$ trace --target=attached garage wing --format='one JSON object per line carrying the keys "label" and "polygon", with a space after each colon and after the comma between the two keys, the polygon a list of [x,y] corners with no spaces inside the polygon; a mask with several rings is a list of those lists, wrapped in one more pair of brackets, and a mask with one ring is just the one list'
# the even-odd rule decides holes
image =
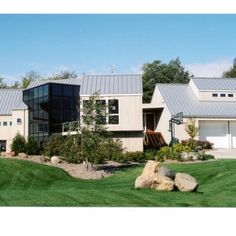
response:
{"label": "attached garage wing", "polygon": [[228,122],[226,121],[199,121],[199,125],[200,129],[199,132],[199,136],[200,140],[204,141],[206,140],[210,142],[214,143],[214,148],[229,148],[230,146],[228,132]]}

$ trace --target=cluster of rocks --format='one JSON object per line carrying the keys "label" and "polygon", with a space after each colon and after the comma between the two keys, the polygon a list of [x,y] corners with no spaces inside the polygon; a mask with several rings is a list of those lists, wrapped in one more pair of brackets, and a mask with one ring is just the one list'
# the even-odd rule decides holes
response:
{"label": "cluster of rocks", "polygon": [[136,181],[135,182],[135,188],[149,188],[154,189],[160,191],[171,191],[175,189],[176,188],[183,192],[187,192],[194,191],[198,188],[198,183],[196,179],[190,175],[185,173],[174,173],[169,169],[165,167],[161,167],[159,162],[154,161],[150,160],[146,164],[141,175],[137,177]]}

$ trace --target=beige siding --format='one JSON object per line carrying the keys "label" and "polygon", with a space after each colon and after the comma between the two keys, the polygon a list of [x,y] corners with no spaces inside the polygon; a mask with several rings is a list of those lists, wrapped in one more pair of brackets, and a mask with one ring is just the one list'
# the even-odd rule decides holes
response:
{"label": "beige siding", "polygon": [[[109,131],[139,131],[143,130],[143,123],[142,118],[143,120],[142,113],[142,96],[140,95],[114,96],[102,96],[101,94],[100,99],[107,99],[105,100],[112,99],[118,99],[119,101],[119,124],[115,125],[107,125]],[[82,100],[87,99],[88,99],[88,95],[87,97],[84,96],[83,98],[82,96]]]}
{"label": "beige siding", "polygon": [[[8,152],[11,150],[10,147],[12,140],[18,132],[22,135],[27,139],[28,137],[28,110],[14,110],[16,111],[12,111],[12,115],[4,116],[0,116],[0,120],[1,124],[0,129],[0,140],[6,140],[6,151]],[[22,123],[21,124],[17,124],[17,120],[19,117],[22,121]],[[3,122],[5,121],[7,122],[7,126],[3,126]],[[10,126],[10,121],[12,122],[12,126]]]}
{"label": "beige siding", "polygon": [[[200,91],[199,94],[199,100],[202,101],[232,101],[230,102],[234,101],[235,103],[236,99],[236,95],[235,91],[229,92],[231,91],[224,91],[226,92],[222,91]],[[213,92],[218,94],[218,97],[212,97]],[[225,97],[220,97],[220,94],[225,94]],[[233,97],[228,97],[228,94],[233,94]]]}
{"label": "beige siding", "polygon": [[125,152],[130,152],[143,151],[143,132],[114,132],[112,137],[115,139],[119,139],[122,143],[122,145],[124,149]]}

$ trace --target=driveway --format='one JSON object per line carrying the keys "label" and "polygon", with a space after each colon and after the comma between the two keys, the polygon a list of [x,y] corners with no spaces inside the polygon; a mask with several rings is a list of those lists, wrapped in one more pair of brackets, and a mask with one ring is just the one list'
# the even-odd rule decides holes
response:
{"label": "driveway", "polygon": [[210,154],[215,156],[216,159],[236,159],[236,149],[215,149],[207,151],[206,150],[206,154]]}

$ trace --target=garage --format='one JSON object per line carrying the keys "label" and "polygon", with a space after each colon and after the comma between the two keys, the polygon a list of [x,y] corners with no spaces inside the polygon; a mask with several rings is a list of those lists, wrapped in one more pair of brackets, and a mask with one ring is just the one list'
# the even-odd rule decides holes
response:
{"label": "garage", "polygon": [[236,148],[236,122],[232,121],[230,123],[230,130],[232,142],[232,148]]}
{"label": "garage", "polygon": [[[228,122],[226,121],[199,121],[199,125],[200,129],[199,132],[199,136],[200,140],[204,141],[206,140],[211,142],[214,143],[214,148],[230,148],[230,141],[228,133]],[[236,149],[236,122],[232,125],[232,129],[231,129],[235,134],[234,140],[235,146]]]}

